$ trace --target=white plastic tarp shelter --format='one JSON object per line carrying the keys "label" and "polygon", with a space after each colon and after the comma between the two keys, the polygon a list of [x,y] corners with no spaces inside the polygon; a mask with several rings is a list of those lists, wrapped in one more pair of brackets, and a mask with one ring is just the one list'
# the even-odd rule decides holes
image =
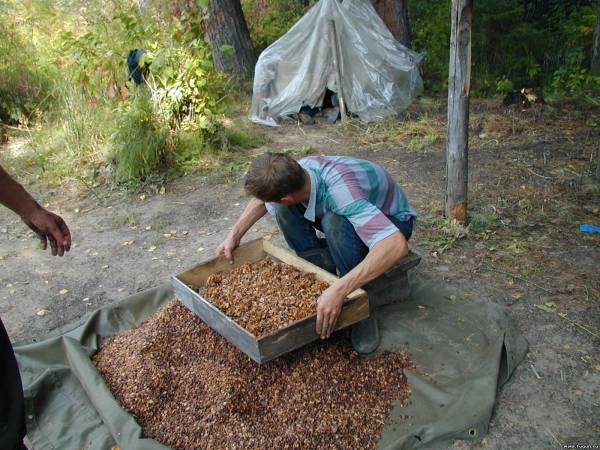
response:
{"label": "white plastic tarp shelter", "polygon": [[336,84],[337,72],[334,62],[336,45],[338,50],[342,92],[348,110],[366,122],[377,120],[400,112],[408,107],[423,88],[418,66],[424,55],[406,48],[395,39],[373,7],[370,0],[321,0],[310,9],[286,34],[263,51],[256,64],[250,120],[257,123],[276,126],[275,118],[299,112],[301,106],[318,107],[322,105],[326,88],[339,94]]}

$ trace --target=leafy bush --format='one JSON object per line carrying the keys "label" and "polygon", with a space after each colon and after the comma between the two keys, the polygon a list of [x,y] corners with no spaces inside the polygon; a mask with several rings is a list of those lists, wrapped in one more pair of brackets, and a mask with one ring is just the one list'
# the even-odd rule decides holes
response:
{"label": "leafy bush", "polygon": [[0,3],[0,122],[16,124],[21,123],[27,123],[32,116],[38,116],[53,101],[53,80],[57,75],[56,69],[50,65],[41,48],[32,44],[13,16],[8,13],[9,4]]}
{"label": "leafy bush", "polygon": [[[187,172],[204,165],[201,159],[214,158],[235,148],[243,141],[253,140],[242,132],[228,133],[219,120],[225,108],[225,93],[231,89],[228,79],[214,71],[210,47],[199,34],[201,18],[193,1],[175,0],[168,5],[154,0],[149,0],[142,5],[123,0],[107,2],[90,1],[83,5],[73,2],[52,3],[52,7],[44,0],[34,0],[22,4],[10,0],[12,23],[0,17],[0,31],[12,24],[15,38],[32,29],[37,41],[44,43],[43,55],[38,57],[33,46],[16,45],[28,40],[0,41],[0,98],[3,103],[12,98],[3,93],[4,80],[8,89],[17,84],[4,74],[20,73],[21,68],[36,67],[31,61],[45,60],[52,69],[45,72],[57,99],[51,112],[38,122],[41,126],[32,130],[31,154],[23,158],[26,164],[35,164],[48,179],[99,173],[98,166],[113,165],[111,172],[117,182],[132,185],[148,180],[156,173]],[[140,62],[150,68],[145,84],[138,86],[127,80],[126,60],[128,52],[135,48],[146,50]],[[39,99],[28,90],[14,102],[21,107]],[[7,70],[5,62],[12,64]]]}
{"label": "leafy bush", "polygon": [[[597,18],[595,3],[590,0],[527,2],[520,0],[481,0],[474,5],[473,14],[472,49],[472,88],[474,95],[486,96],[498,93],[503,94],[510,88],[534,87],[555,95],[568,95],[573,96],[598,95],[596,78],[589,74],[593,31]],[[430,92],[445,92],[448,74],[450,15],[451,2],[440,0],[421,1],[410,0],[408,5],[414,49],[428,53],[423,65],[423,73],[426,89]]]}
{"label": "leafy bush", "polygon": [[289,30],[297,20],[301,18],[309,4],[314,2],[295,0],[269,0],[265,1],[249,0],[242,0],[242,5],[254,48],[259,52],[263,50],[279,38]]}
{"label": "leafy bush", "polygon": [[114,156],[116,164],[115,179],[119,182],[131,182],[135,183],[143,180],[148,176],[166,169],[172,159],[173,147],[169,134],[169,128],[157,118],[150,96],[140,89],[129,102],[122,102],[119,106],[116,116],[116,130],[111,137],[114,148]]}

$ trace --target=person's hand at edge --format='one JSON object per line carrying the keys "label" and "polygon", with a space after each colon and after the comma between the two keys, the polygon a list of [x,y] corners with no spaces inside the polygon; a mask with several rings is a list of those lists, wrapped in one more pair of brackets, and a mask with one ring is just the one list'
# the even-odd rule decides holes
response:
{"label": "person's hand at edge", "polygon": [[71,245],[71,236],[70,231],[66,223],[60,216],[48,211],[37,204],[36,206],[25,212],[21,217],[25,224],[38,235],[41,243],[41,248],[45,250],[49,242],[51,249],[52,256],[63,256],[65,252],[69,252]]}

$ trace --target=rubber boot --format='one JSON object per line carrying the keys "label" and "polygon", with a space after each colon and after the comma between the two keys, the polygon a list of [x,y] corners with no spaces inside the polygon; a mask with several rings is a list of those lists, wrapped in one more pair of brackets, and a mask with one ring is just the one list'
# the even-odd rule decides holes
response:
{"label": "rubber boot", "polygon": [[369,318],[359,322],[353,325],[351,331],[351,340],[353,348],[356,352],[362,355],[366,355],[374,352],[379,346],[381,339],[377,319],[374,311],[372,311]]}
{"label": "rubber boot", "polygon": [[298,256],[333,274],[336,274],[336,267],[327,248],[320,248],[302,252],[298,252]]}

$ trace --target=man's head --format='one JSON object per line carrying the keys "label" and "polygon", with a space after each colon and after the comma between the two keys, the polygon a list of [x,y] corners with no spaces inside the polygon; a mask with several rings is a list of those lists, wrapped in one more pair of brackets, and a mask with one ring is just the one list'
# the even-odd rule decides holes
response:
{"label": "man's head", "polygon": [[286,204],[296,204],[303,200],[300,195],[306,186],[307,178],[305,171],[295,160],[283,154],[270,152],[262,155],[255,160],[251,165],[245,177],[245,190],[250,195],[266,202],[276,202]]}

